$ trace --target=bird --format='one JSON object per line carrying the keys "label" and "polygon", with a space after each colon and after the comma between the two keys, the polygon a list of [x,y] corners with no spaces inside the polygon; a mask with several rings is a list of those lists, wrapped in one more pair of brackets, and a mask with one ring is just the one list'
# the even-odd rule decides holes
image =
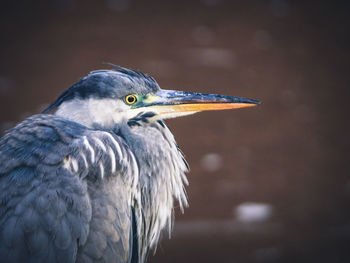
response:
{"label": "bird", "polygon": [[92,71],[58,96],[56,100],[41,113],[29,117],[10,129],[0,140],[0,262],[47,262],[51,263],[96,262],[140,263],[147,261],[149,251],[155,250],[163,231],[172,232],[175,203],[183,211],[188,205],[185,187],[189,184],[186,175],[190,168],[173,135],[163,120],[210,110],[222,110],[257,106],[260,102],[256,100],[238,97],[161,89],[154,78],[139,71],[114,65],[112,68]]}

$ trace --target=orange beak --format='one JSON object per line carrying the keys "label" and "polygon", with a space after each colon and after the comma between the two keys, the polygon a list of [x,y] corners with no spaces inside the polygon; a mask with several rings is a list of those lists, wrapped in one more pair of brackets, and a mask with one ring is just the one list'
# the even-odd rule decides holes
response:
{"label": "orange beak", "polygon": [[169,90],[160,90],[155,94],[150,96],[144,101],[142,106],[152,106],[152,108],[156,108],[158,112],[163,114],[176,113],[193,113],[203,111],[222,110],[242,108],[248,107],[252,107],[261,103],[256,100],[251,99],[228,96],[212,94],[208,94],[188,92]]}

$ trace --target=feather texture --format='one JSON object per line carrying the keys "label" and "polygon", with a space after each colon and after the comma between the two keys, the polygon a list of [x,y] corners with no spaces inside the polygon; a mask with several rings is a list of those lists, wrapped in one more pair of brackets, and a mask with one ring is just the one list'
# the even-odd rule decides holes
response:
{"label": "feather texture", "polygon": [[[106,262],[119,246],[119,262],[128,262],[131,258],[130,241],[131,225],[131,201],[134,189],[131,189],[136,171],[129,167],[132,159],[131,153],[121,139],[104,131],[95,131],[78,124],[50,115],[37,115],[26,120],[11,130],[0,141],[0,224],[0,258],[6,262],[88,262]],[[112,153],[120,153],[123,147],[124,157]],[[99,168],[101,164],[104,169],[104,177]]]}
{"label": "feather texture", "polygon": [[189,168],[170,131],[162,121],[150,122],[146,120],[154,115],[145,113],[142,117],[135,118],[129,123],[116,124],[113,130],[93,129],[57,116],[43,114],[30,117],[11,130],[0,141],[0,228],[0,258],[9,262],[145,262],[150,248],[155,248],[163,228],[171,232],[174,202],[178,200],[182,209],[187,203],[184,187],[188,183],[184,173]]}

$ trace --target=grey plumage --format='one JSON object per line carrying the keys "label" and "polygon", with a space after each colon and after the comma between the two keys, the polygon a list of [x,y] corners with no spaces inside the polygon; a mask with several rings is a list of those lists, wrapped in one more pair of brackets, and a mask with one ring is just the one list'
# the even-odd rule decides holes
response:
{"label": "grey plumage", "polygon": [[[178,201],[182,210],[188,204],[184,187],[188,183],[185,174],[188,170],[188,166],[171,133],[162,119],[194,113],[193,107],[188,113],[182,108],[180,114],[173,110],[182,99],[179,92],[163,92],[154,79],[142,73],[119,67],[115,70],[106,70],[94,71],[60,95],[56,101],[41,114],[30,117],[9,131],[0,141],[0,258],[2,262],[145,262],[149,249],[156,247],[163,228],[171,232],[174,202]],[[239,102],[254,104],[253,100],[204,94],[199,97],[197,92],[193,97],[193,103],[210,100],[218,104],[227,105]],[[127,102],[128,94],[135,94],[135,104]],[[168,94],[172,94],[176,100],[172,101]],[[186,104],[189,96],[186,92]],[[53,111],[54,115],[46,114]]]}

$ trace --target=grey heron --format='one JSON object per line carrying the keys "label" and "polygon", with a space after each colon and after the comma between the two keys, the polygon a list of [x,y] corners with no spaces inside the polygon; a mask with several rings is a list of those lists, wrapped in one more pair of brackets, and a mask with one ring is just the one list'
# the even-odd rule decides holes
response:
{"label": "grey heron", "polygon": [[145,262],[150,249],[155,248],[163,229],[172,230],[174,202],[178,202],[181,209],[188,205],[185,190],[188,181],[185,174],[188,170],[188,165],[173,136],[163,120],[195,113],[205,110],[221,110],[254,106],[258,104],[257,100],[227,96],[168,90],[162,90],[153,78],[140,72],[117,66],[113,69],[93,71],[66,90],[41,114],[31,116],[7,132],[0,140],[0,262]]}

